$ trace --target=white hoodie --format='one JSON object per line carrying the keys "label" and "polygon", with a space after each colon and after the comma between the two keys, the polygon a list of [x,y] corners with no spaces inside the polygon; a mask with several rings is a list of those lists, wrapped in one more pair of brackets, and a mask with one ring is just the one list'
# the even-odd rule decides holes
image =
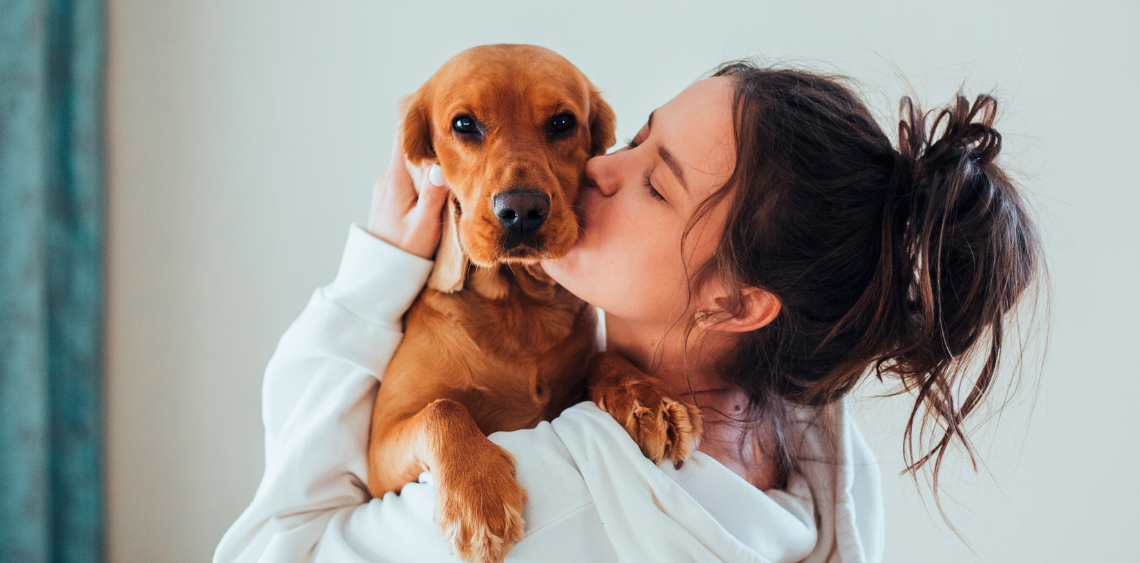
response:
{"label": "white hoodie", "polygon": [[[507,562],[640,562],[683,561],[851,563],[881,561],[884,537],[878,463],[839,401],[828,407],[799,412],[797,456],[802,465],[785,490],[762,492],[707,455],[697,452],[679,470],[650,463],[620,425],[591,402],[582,403],[534,429],[492,434],[491,439],[516,457],[518,479],[528,492],[525,538],[508,555]],[[455,561],[433,520],[435,497],[432,474],[426,472],[398,493],[371,500],[366,487],[366,456],[371,414],[380,377],[402,338],[402,316],[426,281],[433,263],[404,252],[353,226],[337,277],[331,285],[316,291],[302,314],[283,335],[265,373],[262,408],[266,435],[265,474],[252,502],[224,536],[214,555],[214,562],[306,562]]]}

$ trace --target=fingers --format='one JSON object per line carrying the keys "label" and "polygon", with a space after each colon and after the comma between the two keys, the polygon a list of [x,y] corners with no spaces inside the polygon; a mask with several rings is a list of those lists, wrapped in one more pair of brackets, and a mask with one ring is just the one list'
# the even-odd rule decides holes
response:
{"label": "fingers", "polygon": [[[374,184],[371,210],[367,226],[367,230],[378,237],[408,252],[427,258],[433,255],[438,244],[442,225],[441,217],[443,205],[447,201],[449,190],[441,169],[437,164],[424,171],[413,169],[409,171],[403,149],[401,132],[398,128],[393,138],[393,146],[388,171]],[[412,174],[423,174],[420,193],[416,189]]]}
{"label": "fingers", "polygon": [[398,127],[393,142],[393,149],[387,173],[389,197],[391,201],[407,202],[405,209],[412,207],[418,197],[416,192],[415,186],[406,166],[402,143],[402,135]]}
{"label": "fingers", "polygon": [[[429,177],[430,170],[424,172],[424,176],[421,183],[421,189],[411,208],[404,216],[402,221],[409,241],[406,249],[421,256],[428,257],[433,255],[439,242],[442,228],[442,211],[450,190],[439,177],[442,173],[436,172],[435,180],[444,184],[443,186],[435,185]],[[439,169],[438,165],[433,165],[430,169]]]}
{"label": "fingers", "polygon": [[402,137],[402,128],[397,126],[393,141],[392,153],[390,157],[389,170],[398,165],[403,168],[404,156]]}
{"label": "fingers", "polygon": [[450,191],[439,165],[433,165],[425,172],[421,187],[421,191],[416,207],[422,217],[438,217]]}

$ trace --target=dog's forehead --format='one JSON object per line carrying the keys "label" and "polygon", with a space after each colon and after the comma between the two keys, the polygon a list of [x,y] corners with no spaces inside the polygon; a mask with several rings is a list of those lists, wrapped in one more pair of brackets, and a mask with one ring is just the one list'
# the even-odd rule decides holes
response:
{"label": "dog's forehead", "polygon": [[479,119],[501,116],[548,118],[556,112],[567,111],[585,112],[588,104],[588,89],[583,85],[567,82],[533,80],[528,84],[487,80],[470,82],[444,89],[437,98],[437,113],[445,117],[461,113],[470,113]]}
{"label": "dog's forehead", "polygon": [[493,51],[484,57],[465,52],[450,61],[434,76],[436,109],[444,114],[465,111],[480,113],[504,111],[509,112],[536,112],[541,114],[561,110],[585,110],[589,94],[588,84],[583,74],[568,61],[548,51],[543,50],[536,53],[524,53],[528,56],[507,56]]}

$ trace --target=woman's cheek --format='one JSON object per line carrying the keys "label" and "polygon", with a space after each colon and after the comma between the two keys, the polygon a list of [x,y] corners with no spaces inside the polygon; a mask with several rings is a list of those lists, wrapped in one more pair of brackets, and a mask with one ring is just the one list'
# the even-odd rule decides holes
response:
{"label": "woman's cheek", "polygon": [[646,229],[639,231],[626,231],[610,233],[613,238],[607,239],[606,256],[600,263],[605,271],[593,272],[599,282],[593,287],[598,295],[597,305],[620,316],[645,320],[657,316],[660,312],[660,301],[663,291],[658,262],[660,256],[653,244],[653,230]]}

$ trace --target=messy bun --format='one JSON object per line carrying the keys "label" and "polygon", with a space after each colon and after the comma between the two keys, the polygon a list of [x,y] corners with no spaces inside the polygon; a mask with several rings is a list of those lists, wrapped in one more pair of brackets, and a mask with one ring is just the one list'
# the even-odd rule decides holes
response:
{"label": "messy bun", "polygon": [[[767,452],[788,472],[795,466],[785,442],[788,406],[825,404],[843,397],[867,374],[898,380],[916,399],[903,439],[908,470],[915,471],[933,459],[935,488],[942,456],[956,437],[973,456],[963,425],[992,389],[1006,334],[1006,319],[1036,275],[1041,262],[1038,235],[1019,192],[998,164],[1002,138],[994,127],[997,100],[984,94],[971,103],[959,94],[948,107],[928,115],[907,97],[901,103],[897,150],[843,79],[798,70],[766,68],[740,61],[723,66],[715,75],[733,78],[737,166],[730,180],[698,209],[690,224],[714,206],[726,201],[729,215],[716,256],[694,272],[694,287],[717,278],[733,293],[730,309],[742,307],[741,286],[761,287],[781,299],[782,309],[772,324],[742,336],[721,366],[722,376],[749,394],[748,421],[768,426],[777,435],[778,452]],[[920,429],[938,428],[929,443]]]}
{"label": "messy bun", "polygon": [[[872,357],[877,375],[887,372],[901,379],[907,389],[917,390],[918,399],[906,430],[908,464],[919,467],[935,455],[937,468],[948,444],[956,436],[969,448],[961,422],[978,407],[992,386],[1005,333],[1003,322],[1033,278],[1039,262],[1037,233],[1016,188],[997,164],[1002,137],[993,127],[998,102],[989,95],[979,95],[972,105],[959,94],[951,105],[939,111],[928,128],[926,115],[908,98],[903,99],[900,110],[898,167],[885,203],[879,266],[874,280],[851,314],[869,318],[867,333],[855,353]],[[943,424],[945,431],[932,448],[915,459],[912,438],[914,418],[923,407]],[[894,344],[874,353],[881,337]],[[980,355],[980,365],[967,363],[974,352]],[[970,389],[959,402],[954,391]],[[959,385],[962,378],[973,378],[965,387]],[[878,297],[885,303],[873,305]]]}

